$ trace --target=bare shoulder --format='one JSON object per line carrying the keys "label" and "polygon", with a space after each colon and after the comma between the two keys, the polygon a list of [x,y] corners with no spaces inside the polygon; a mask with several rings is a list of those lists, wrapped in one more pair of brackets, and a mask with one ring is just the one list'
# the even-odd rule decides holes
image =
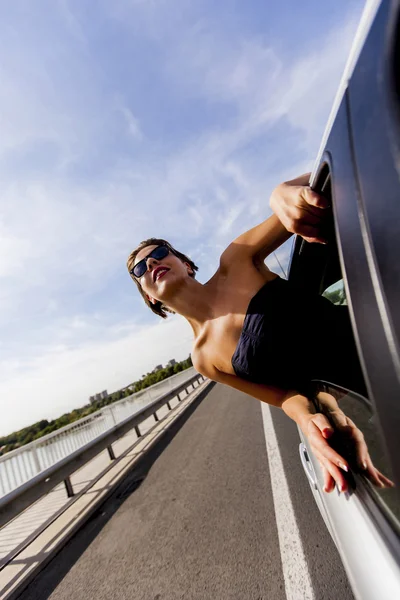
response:
{"label": "bare shoulder", "polygon": [[215,367],[205,351],[201,348],[194,348],[191,355],[192,362],[194,367],[199,373],[208,378],[215,380],[215,376],[217,372]]}

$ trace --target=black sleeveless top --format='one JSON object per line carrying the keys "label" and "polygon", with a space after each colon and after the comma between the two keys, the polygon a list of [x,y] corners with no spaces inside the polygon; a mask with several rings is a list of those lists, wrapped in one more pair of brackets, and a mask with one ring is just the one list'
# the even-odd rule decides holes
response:
{"label": "black sleeveless top", "polygon": [[307,395],[311,380],[316,379],[330,382],[365,395],[365,386],[354,341],[347,306],[336,306],[324,297],[306,292],[286,280],[277,277],[263,286],[250,301],[239,341],[232,358],[232,366],[237,376],[250,381],[286,389],[294,389]]}

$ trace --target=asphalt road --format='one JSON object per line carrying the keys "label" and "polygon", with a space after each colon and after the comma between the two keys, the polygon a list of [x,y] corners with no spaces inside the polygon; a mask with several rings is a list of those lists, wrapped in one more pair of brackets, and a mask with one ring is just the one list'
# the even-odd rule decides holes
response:
{"label": "asphalt road", "polygon": [[[25,600],[69,600],[73,598],[81,600],[204,600],[283,600],[287,599],[260,404],[254,399],[221,385],[215,385],[204,397],[200,397],[170,429],[158,446],[132,471],[111,497],[20,596]],[[278,410],[272,409],[273,423],[316,600],[351,600],[353,596],[335,547],[316,508],[299,460],[298,449],[299,438],[295,426]],[[299,588],[298,599],[304,598]]]}

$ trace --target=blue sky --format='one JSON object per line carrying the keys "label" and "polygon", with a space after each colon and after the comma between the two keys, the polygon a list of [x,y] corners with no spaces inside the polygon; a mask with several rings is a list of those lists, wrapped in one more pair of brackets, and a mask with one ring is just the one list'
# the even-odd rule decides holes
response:
{"label": "blue sky", "polygon": [[[0,177],[2,193],[0,207],[0,435],[42,418],[51,418],[87,402],[88,396],[103,389],[115,390],[171,358],[184,359],[190,351],[191,329],[177,315],[163,322],[146,309],[127,274],[124,263],[133,246],[149,236],[165,237],[199,264],[199,281],[206,281],[215,270],[221,251],[240,233],[269,216],[269,195],[276,183],[311,169],[364,3],[360,0],[305,1],[300,5],[294,0],[269,1],[135,0],[99,1],[94,5],[88,0],[18,0],[0,5]],[[288,245],[280,251],[282,261],[288,257]],[[275,259],[268,264],[279,272]]]}

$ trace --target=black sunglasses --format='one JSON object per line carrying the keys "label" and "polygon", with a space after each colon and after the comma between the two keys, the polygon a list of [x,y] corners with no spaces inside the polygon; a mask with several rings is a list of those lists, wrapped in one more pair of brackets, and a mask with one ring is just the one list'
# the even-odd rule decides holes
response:
{"label": "black sunglasses", "polygon": [[141,260],[129,271],[131,275],[135,276],[135,277],[139,278],[143,276],[147,270],[147,261],[150,257],[157,260],[161,260],[167,256],[170,251],[168,247],[163,245],[154,249],[151,253]]}

